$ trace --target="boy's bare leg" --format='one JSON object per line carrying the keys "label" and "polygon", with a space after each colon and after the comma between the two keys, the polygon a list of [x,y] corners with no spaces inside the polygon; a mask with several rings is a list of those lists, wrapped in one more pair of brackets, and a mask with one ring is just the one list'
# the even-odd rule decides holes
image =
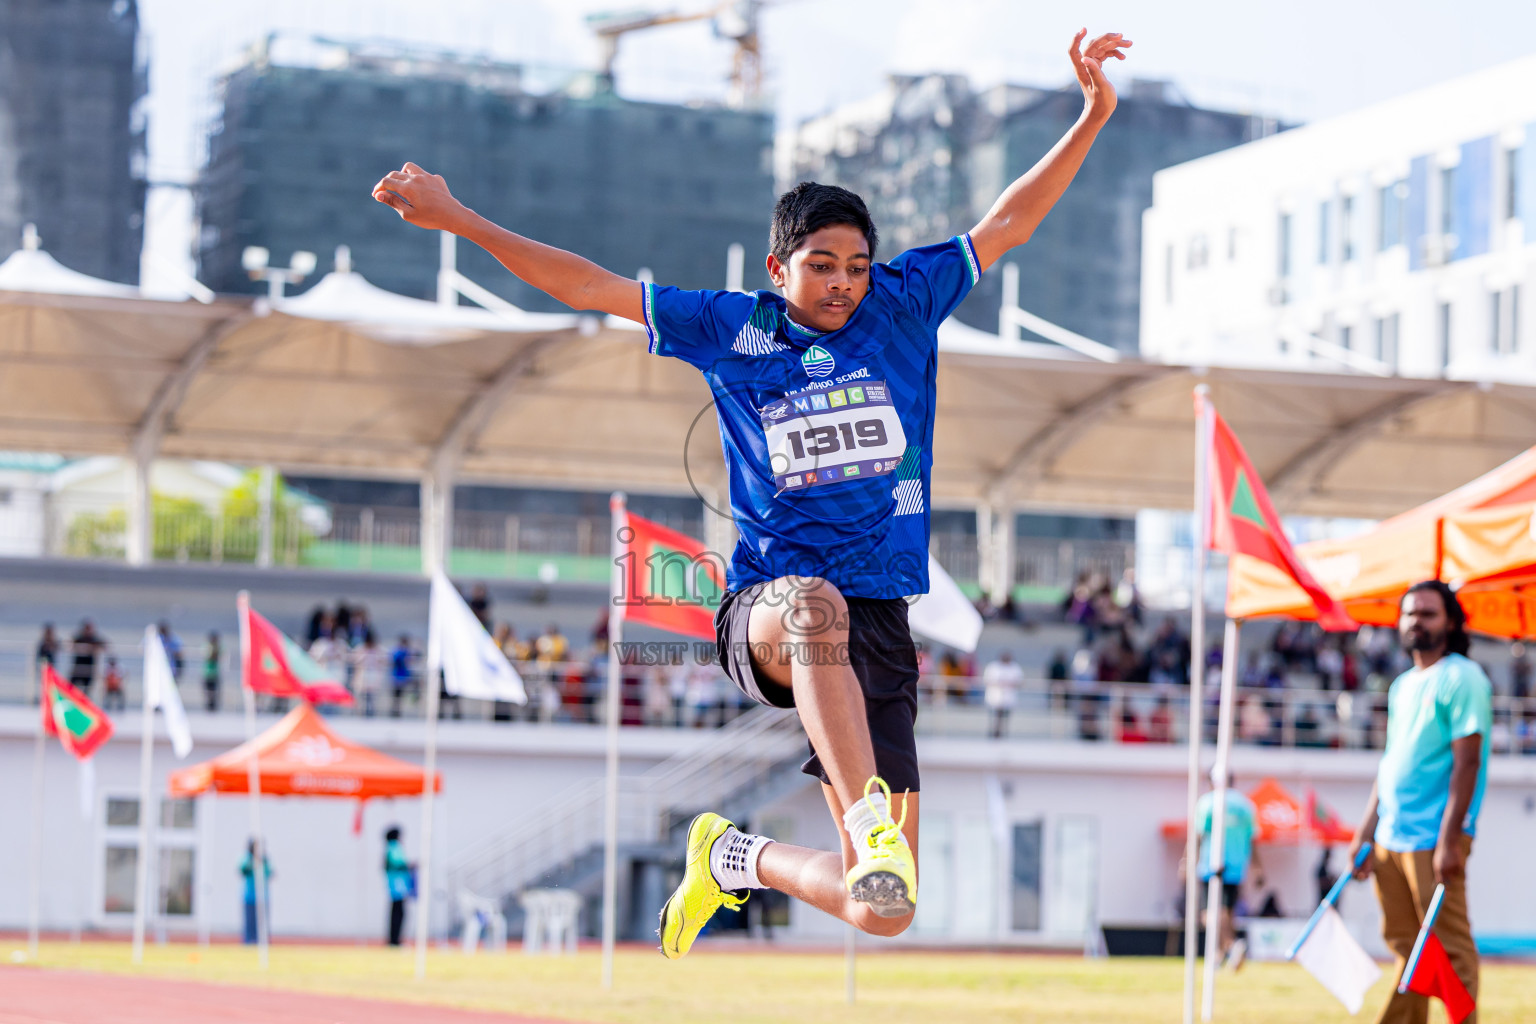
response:
{"label": "boy's bare leg", "polygon": [[[869,934],[888,936],[900,934],[910,925],[913,916],[883,917],[876,915],[867,905],[850,898],[844,879],[857,860],[851,841],[841,824],[845,807],[832,787],[823,784],[824,795],[841,837],[841,854],[773,842],[763,848],[758,864],[758,877],[766,884],[840,919]],[[893,794],[891,810],[894,820],[901,820],[904,807],[907,817],[902,831],[915,857],[918,846],[919,794]]]}
{"label": "boy's bare leg", "polygon": [[[771,657],[765,662],[754,661],[767,678],[792,690],[800,720],[844,809],[864,797],[864,787],[876,771],[862,688],[846,657],[848,641],[848,607],[838,589],[823,580],[785,577],[765,586],[754,603],[749,622],[749,639],[753,645],[766,644]],[[818,652],[841,652],[843,657],[817,657]],[[836,817],[841,831],[841,813]]]}

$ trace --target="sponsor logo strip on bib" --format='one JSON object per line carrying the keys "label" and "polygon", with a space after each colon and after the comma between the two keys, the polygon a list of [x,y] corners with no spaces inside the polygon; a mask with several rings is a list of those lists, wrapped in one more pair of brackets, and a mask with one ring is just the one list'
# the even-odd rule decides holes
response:
{"label": "sponsor logo strip on bib", "polygon": [[884,381],[865,381],[832,390],[815,389],[790,393],[762,408],[761,415],[775,486],[780,491],[801,489],[889,474],[898,466],[906,446],[906,437]]}

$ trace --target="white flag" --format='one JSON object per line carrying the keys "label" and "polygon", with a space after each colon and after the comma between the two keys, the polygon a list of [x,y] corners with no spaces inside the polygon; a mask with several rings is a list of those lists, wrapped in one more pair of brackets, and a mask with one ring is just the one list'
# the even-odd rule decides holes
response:
{"label": "white flag", "polygon": [[1380,969],[1349,932],[1337,910],[1330,906],[1325,911],[1312,932],[1297,952],[1295,960],[1300,963],[1354,1015],[1362,1008],[1366,993],[1381,975]]}
{"label": "white flag", "polygon": [[151,626],[146,628],[144,643],[144,695],[147,724],[152,720],[148,717],[157,707],[163,711],[167,729],[177,759],[186,757],[193,745],[186,716],[172,670],[170,661],[158,631]]}
{"label": "white flag", "polygon": [[[428,650],[428,664],[440,665],[444,673],[443,685],[446,693],[467,698],[527,703],[526,693],[520,676],[445,575],[440,571],[433,576],[430,596]],[[428,681],[427,685],[436,685],[435,681]]]}
{"label": "white flag", "polygon": [[975,652],[984,622],[972,603],[930,554],[928,561],[930,584],[929,592],[921,596],[909,609],[909,624],[912,629],[936,641],[969,653]]}

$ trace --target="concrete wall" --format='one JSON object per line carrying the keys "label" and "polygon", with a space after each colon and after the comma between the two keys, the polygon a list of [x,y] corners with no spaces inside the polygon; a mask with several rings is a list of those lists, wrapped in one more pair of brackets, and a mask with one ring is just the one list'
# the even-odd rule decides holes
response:
{"label": "concrete wall", "polygon": [[[1177,920],[1183,903],[1176,873],[1182,846],[1161,836],[1159,825],[1183,814],[1185,752],[1178,748],[921,738],[924,776],[920,856],[923,870],[919,919],[903,941],[1082,946],[1091,922],[1146,923]],[[273,867],[273,931],[279,937],[381,935],[385,918],[381,834],[391,823],[403,826],[409,856],[420,857],[419,806],[415,800],[379,801],[366,807],[360,838],[350,832],[355,805],[346,801],[285,798],[261,802]],[[584,725],[546,727],[446,722],[440,734],[444,784],[433,873],[438,887],[461,850],[504,829],[561,789],[602,773],[602,733]],[[130,918],[102,911],[105,847],[133,841],[133,831],[108,828],[106,799],[137,795],[138,730],[134,716],[125,716],[118,735],[98,755],[98,785],[90,820],[80,817],[76,766],[54,745],[47,749],[42,921],[49,931],[84,926],[121,932]],[[1472,917],[1478,933],[1529,933],[1536,918],[1536,891],[1527,884],[1526,853],[1536,842],[1536,763],[1495,757],[1470,872]],[[0,774],[18,782],[0,793],[0,820],[7,822],[0,858],[0,929],[26,924],[31,795],[33,709],[0,709]],[[214,934],[233,934],[240,925],[241,882],[236,870],[250,825],[244,797],[201,799],[196,826],[177,841],[197,848],[196,902]],[[1245,788],[1272,775],[1299,797],[1309,785],[1347,821],[1360,813],[1374,774],[1375,756],[1366,753],[1237,749],[1233,767]],[[750,825],[799,844],[833,849],[835,835],[818,787],[808,786],[762,810]],[[1261,848],[1260,859],[1288,915],[1304,916],[1315,899],[1316,848]],[[1039,824],[1039,918],[1015,928],[1013,874],[1015,829]],[[402,757],[420,760],[420,723],[339,718],[333,724],[341,733]],[[690,730],[626,730],[623,739],[624,771],[641,771],[706,735]],[[194,761],[231,748],[244,736],[238,719],[193,715]],[[820,911],[792,903],[787,939],[835,943],[842,926]],[[1376,906],[1361,887],[1345,898],[1342,912],[1360,937],[1378,951]],[[173,757],[163,741],[156,750],[156,792],[162,792]],[[170,933],[195,934],[196,916],[169,920]]]}

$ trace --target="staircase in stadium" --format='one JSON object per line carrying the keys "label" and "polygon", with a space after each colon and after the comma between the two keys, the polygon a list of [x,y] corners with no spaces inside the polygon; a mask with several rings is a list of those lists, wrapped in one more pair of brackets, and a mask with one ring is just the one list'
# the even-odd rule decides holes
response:
{"label": "staircase in stadium", "polygon": [[[712,809],[741,824],[749,821],[756,810],[811,783],[798,769],[805,754],[804,735],[795,712],[756,707],[711,734],[702,746],[666,759],[640,775],[620,775],[618,796],[619,898],[619,938],[647,937],[671,878],[680,870],[687,825],[698,812]],[[604,779],[594,778],[574,785],[527,814],[518,825],[468,848],[449,871],[450,908],[457,905],[456,896],[461,890],[500,903],[515,933],[522,915],[517,896],[528,888],[567,888],[581,893],[586,904],[585,929],[591,933],[600,909],[604,830]]]}

